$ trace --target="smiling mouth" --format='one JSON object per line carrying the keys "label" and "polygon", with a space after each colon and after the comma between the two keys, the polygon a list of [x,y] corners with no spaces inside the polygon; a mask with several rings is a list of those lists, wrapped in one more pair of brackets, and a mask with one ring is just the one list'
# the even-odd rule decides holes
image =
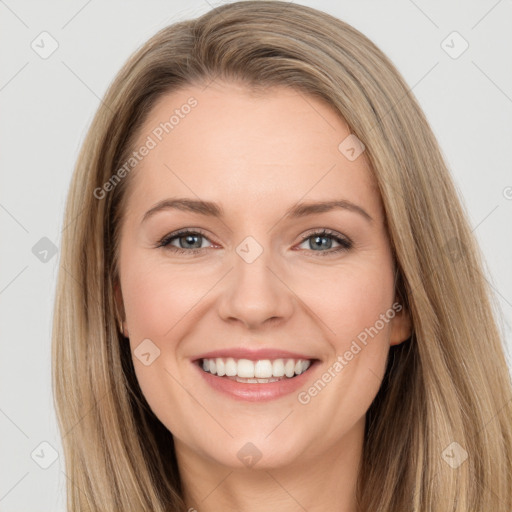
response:
{"label": "smiling mouth", "polygon": [[209,359],[206,358],[197,360],[197,363],[204,372],[209,373],[218,377],[222,377],[242,383],[258,383],[262,384],[292,379],[301,374],[306,372],[316,360],[285,358],[256,360],[228,358],[215,358]]}

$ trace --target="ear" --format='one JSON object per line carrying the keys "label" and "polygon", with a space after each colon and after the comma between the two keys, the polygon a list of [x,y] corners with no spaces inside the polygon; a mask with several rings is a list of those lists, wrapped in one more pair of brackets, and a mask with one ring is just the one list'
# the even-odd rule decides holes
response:
{"label": "ear", "polygon": [[401,343],[410,338],[412,331],[412,322],[410,314],[408,310],[400,303],[401,309],[399,310],[395,309],[395,316],[390,320],[391,328],[390,341],[390,345],[397,345]]}
{"label": "ear", "polygon": [[114,297],[116,309],[116,319],[119,323],[118,327],[120,331],[126,337],[130,337],[127,329],[125,317],[124,306],[121,288],[119,283],[117,280],[114,284]]}

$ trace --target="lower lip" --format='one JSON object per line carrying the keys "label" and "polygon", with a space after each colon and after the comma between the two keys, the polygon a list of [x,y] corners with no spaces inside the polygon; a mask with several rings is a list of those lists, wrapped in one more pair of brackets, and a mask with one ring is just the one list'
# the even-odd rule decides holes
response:
{"label": "lower lip", "polygon": [[211,387],[235,399],[243,401],[252,401],[256,402],[273,400],[289,394],[304,386],[318,365],[319,361],[315,360],[305,372],[292,378],[285,378],[279,381],[266,383],[241,383],[231,379],[217,376],[203,370],[196,361],[193,363],[202,376]]}

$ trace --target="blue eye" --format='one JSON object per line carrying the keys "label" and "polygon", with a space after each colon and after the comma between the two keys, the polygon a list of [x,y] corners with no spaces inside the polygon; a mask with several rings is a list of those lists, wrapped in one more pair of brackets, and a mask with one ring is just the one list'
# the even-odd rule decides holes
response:
{"label": "blue eye", "polygon": [[[309,248],[315,252],[320,252],[322,256],[336,254],[342,251],[346,251],[352,248],[352,242],[338,234],[329,230],[325,229],[321,231],[308,234],[302,238],[302,244],[309,240]],[[332,250],[331,249],[333,240],[340,245]],[[320,251],[313,250],[320,247]]]}
{"label": "blue eye", "polygon": [[[199,230],[192,231],[188,229],[184,229],[177,232],[171,233],[160,240],[156,246],[158,248],[164,248],[175,253],[192,255],[197,254],[207,247],[203,246],[203,242],[210,240]],[[350,240],[337,233],[327,229],[307,234],[302,237],[301,245],[309,240],[309,250],[322,256],[327,255],[331,255],[351,249],[353,244]],[[333,241],[340,246],[332,248]],[[174,245],[175,240],[179,245]]]}
{"label": "blue eye", "polygon": [[[199,252],[203,249],[202,244],[202,240],[208,240],[204,234],[199,231],[191,231],[186,229],[165,236],[158,244],[157,247],[164,247],[167,249],[177,253],[190,253],[194,254]],[[179,242],[179,247],[170,244],[175,240]]]}

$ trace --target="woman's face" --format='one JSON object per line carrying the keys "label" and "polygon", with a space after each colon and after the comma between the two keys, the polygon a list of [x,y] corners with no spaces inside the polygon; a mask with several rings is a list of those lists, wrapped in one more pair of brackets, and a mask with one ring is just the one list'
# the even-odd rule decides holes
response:
{"label": "woman's face", "polygon": [[379,194],[373,183],[366,156],[342,119],[324,102],[286,88],[275,88],[256,96],[238,84],[214,83],[205,88],[190,86],[160,98],[141,131],[136,148],[138,162],[133,173],[120,243],[120,292],[117,297],[124,309],[126,329],[140,386],[153,412],[174,435],[178,456],[183,453],[232,467],[277,467],[335,452],[363,435],[365,414],[380,386],[390,345],[402,342],[411,334],[408,318],[395,302],[394,268]]}

